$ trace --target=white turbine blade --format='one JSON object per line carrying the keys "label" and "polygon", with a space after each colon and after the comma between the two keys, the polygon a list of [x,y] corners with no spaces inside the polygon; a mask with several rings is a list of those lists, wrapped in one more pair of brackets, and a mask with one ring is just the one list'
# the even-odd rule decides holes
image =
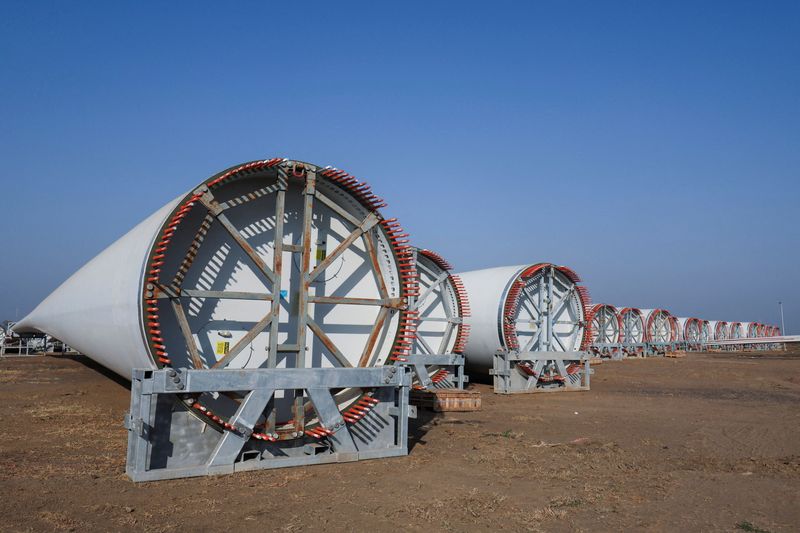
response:
{"label": "white turbine blade", "polygon": [[155,368],[155,364],[147,352],[142,329],[140,306],[143,278],[146,258],[158,230],[179,200],[177,198],[154,213],[91,260],[62,284],[14,327],[17,332],[43,332],[60,340],[126,379],[130,379],[133,368]]}

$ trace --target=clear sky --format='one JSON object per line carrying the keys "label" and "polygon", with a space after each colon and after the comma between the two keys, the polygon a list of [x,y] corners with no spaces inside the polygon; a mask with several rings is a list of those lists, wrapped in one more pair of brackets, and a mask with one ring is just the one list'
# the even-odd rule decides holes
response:
{"label": "clear sky", "polygon": [[784,299],[788,332],[800,332],[800,2],[651,2],[262,2],[5,2],[0,3],[0,161],[3,243],[0,265],[0,320],[21,317],[80,266],[154,210],[215,172],[242,161],[278,156],[337,166],[369,181],[390,204],[383,214],[400,218],[419,246],[434,248],[462,270],[548,260],[569,265],[582,275],[595,301],[643,307],[663,306],[676,314],[726,320],[779,322],[777,300]]}

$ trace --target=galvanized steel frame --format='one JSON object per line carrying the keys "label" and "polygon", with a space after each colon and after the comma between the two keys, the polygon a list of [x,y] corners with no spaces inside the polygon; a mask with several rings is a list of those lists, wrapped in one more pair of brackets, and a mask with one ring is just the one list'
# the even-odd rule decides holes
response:
{"label": "galvanized steel frame", "polygon": [[[240,471],[359,460],[408,455],[408,417],[416,417],[416,409],[409,405],[410,374],[397,366],[374,368],[328,368],[227,370],[191,369],[135,370],[132,381],[130,410],[124,421],[129,433],[126,472],[135,482],[230,473]],[[253,432],[260,418],[268,417],[273,408],[273,397],[277,390],[293,390],[308,398],[319,418],[320,428],[301,442],[262,440]],[[235,392],[247,393],[231,421],[232,429],[221,431],[205,426],[204,422],[180,408],[173,398],[190,394]],[[373,389],[374,403],[368,413],[357,421],[347,421],[334,400],[333,389],[352,388]]]}
{"label": "galvanized steel frame", "polygon": [[[523,393],[590,390],[591,371],[588,352],[579,351],[564,352],[558,351],[544,351],[524,352],[497,350],[493,357],[493,368],[489,371],[493,378],[494,392],[498,394],[512,394]],[[578,363],[584,367],[575,374],[569,374],[567,366]],[[558,376],[557,380],[549,379],[553,375]],[[544,376],[545,370],[549,376]]]}
{"label": "galvanized steel frame", "polygon": [[[409,368],[420,387],[429,390],[433,390],[445,388],[454,388],[463,390],[469,379],[465,374],[464,369],[465,357],[460,354],[413,354],[403,357],[402,361],[398,360],[395,364]],[[431,368],[447,371],[447,378],[441,381],[434,381],[431,377]]]}

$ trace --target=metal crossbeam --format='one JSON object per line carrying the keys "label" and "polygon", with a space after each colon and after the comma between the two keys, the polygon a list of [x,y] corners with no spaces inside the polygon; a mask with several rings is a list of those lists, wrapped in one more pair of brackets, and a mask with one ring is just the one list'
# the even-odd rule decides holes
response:
{"label": "metal crossbeam", "polygon": [[[135,481],[144,481],[226,473],[239,471],[327,463],[407,455],[408,418],[416,415],[415,407],[409,405],[410,373],[394,367],[351,368],[211,370],[206,369],[168,370],[135,370],[132,378],[131,407],[124,423],[129,432],[126,473]],[[279,440],[270,433],[258,433],[275,409],[274,404],[277,391],[302,391],[317,419],[318,428],[310,430],[303,439]],[[179,402],[175,396],[186,399],[202,393],[223,393],[236,391],[245,394],[226,430],[210,429]],[[357,388],[371,391],[369,411],[357,419],[341,414],[333,393],[343,388]]]}
{"label": "metal crossbeam", "polygon": [[[463,390],[469,380],[464,371],[465,356],[458,354],[412,354],[404,357],[397,364],[411,369],[417,381],[421,387],[431,390],[446,388],[454,388]],[[431,367],[438,369],[446,370],[448,374],[447,378],[444,382],[435,383],[430,379]]]}

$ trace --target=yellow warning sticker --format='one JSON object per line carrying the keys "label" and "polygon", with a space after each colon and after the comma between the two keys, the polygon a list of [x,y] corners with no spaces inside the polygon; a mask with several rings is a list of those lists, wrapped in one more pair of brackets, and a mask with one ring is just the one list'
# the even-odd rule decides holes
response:
{"label": "yellow warning sticker", "polygon": [[327,252],[325,247],[318,247],[316,250],[316,261],[319,262],[324,261],[327,255]]}
{"label": "yellow warning sticker", "polygon": [[230,344],[230,343],[226,341],[224,342],[217,342],[216,345],[216,354],[221,355],[225,355],[229,352]]}

